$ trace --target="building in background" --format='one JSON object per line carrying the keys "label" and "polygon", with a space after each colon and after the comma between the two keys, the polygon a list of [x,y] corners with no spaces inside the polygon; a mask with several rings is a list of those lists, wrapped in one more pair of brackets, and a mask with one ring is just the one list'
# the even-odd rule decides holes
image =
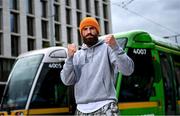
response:
{"label": "building in background", "polygon": [[69,43],[75,42],[78,46],[82,44],[79,31],[78,30],[80,21],[83,17],[90,16],[95,17],[99,22],[101,27],[101,31],[100,36],[112,32],[111,16],[110,7],[110,0],[0,0],[0,84],[4,84],[7,80],[7,78],[14,62],[16,57],[20,54],[29,51],[37,49],[45,48],[51,46],[65,46]]}

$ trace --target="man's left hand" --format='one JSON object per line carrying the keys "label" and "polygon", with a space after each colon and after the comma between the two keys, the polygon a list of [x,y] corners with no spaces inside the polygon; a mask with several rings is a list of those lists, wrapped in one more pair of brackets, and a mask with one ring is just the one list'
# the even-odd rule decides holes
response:
{"label": "man's left hand", "polygon": [[116,40],[113,35],[107,35],[105,38],[105,43],[107,44],[112,48],[113,48],[118,45],[117,44]]}

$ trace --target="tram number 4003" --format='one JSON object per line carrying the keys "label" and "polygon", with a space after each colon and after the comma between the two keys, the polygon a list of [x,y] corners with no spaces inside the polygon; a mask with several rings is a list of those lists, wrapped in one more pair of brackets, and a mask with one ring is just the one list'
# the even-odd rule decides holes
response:
{"label": "tram number 4003", "polygon": [[134,49],[133,52],[135,54],[142,55],[146,55],[146,49]]}

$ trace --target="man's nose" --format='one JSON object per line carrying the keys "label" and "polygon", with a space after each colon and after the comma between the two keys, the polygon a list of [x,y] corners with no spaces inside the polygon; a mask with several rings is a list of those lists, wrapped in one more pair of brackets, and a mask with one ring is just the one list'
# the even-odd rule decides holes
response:
{"label": "man's nose", "polygon": [[87,30],[87,33],[91,33],[91,29],[89,27]]}

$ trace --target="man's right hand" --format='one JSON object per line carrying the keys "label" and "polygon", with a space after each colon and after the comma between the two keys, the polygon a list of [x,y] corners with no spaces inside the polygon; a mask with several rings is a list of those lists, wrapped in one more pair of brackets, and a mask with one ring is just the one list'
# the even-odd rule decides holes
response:
{"label": "man's right hand", "polygon": [[73,57],[75,52],[77,51],[76,45],[73,43],[72,44],[68,44],[68,57]]}

